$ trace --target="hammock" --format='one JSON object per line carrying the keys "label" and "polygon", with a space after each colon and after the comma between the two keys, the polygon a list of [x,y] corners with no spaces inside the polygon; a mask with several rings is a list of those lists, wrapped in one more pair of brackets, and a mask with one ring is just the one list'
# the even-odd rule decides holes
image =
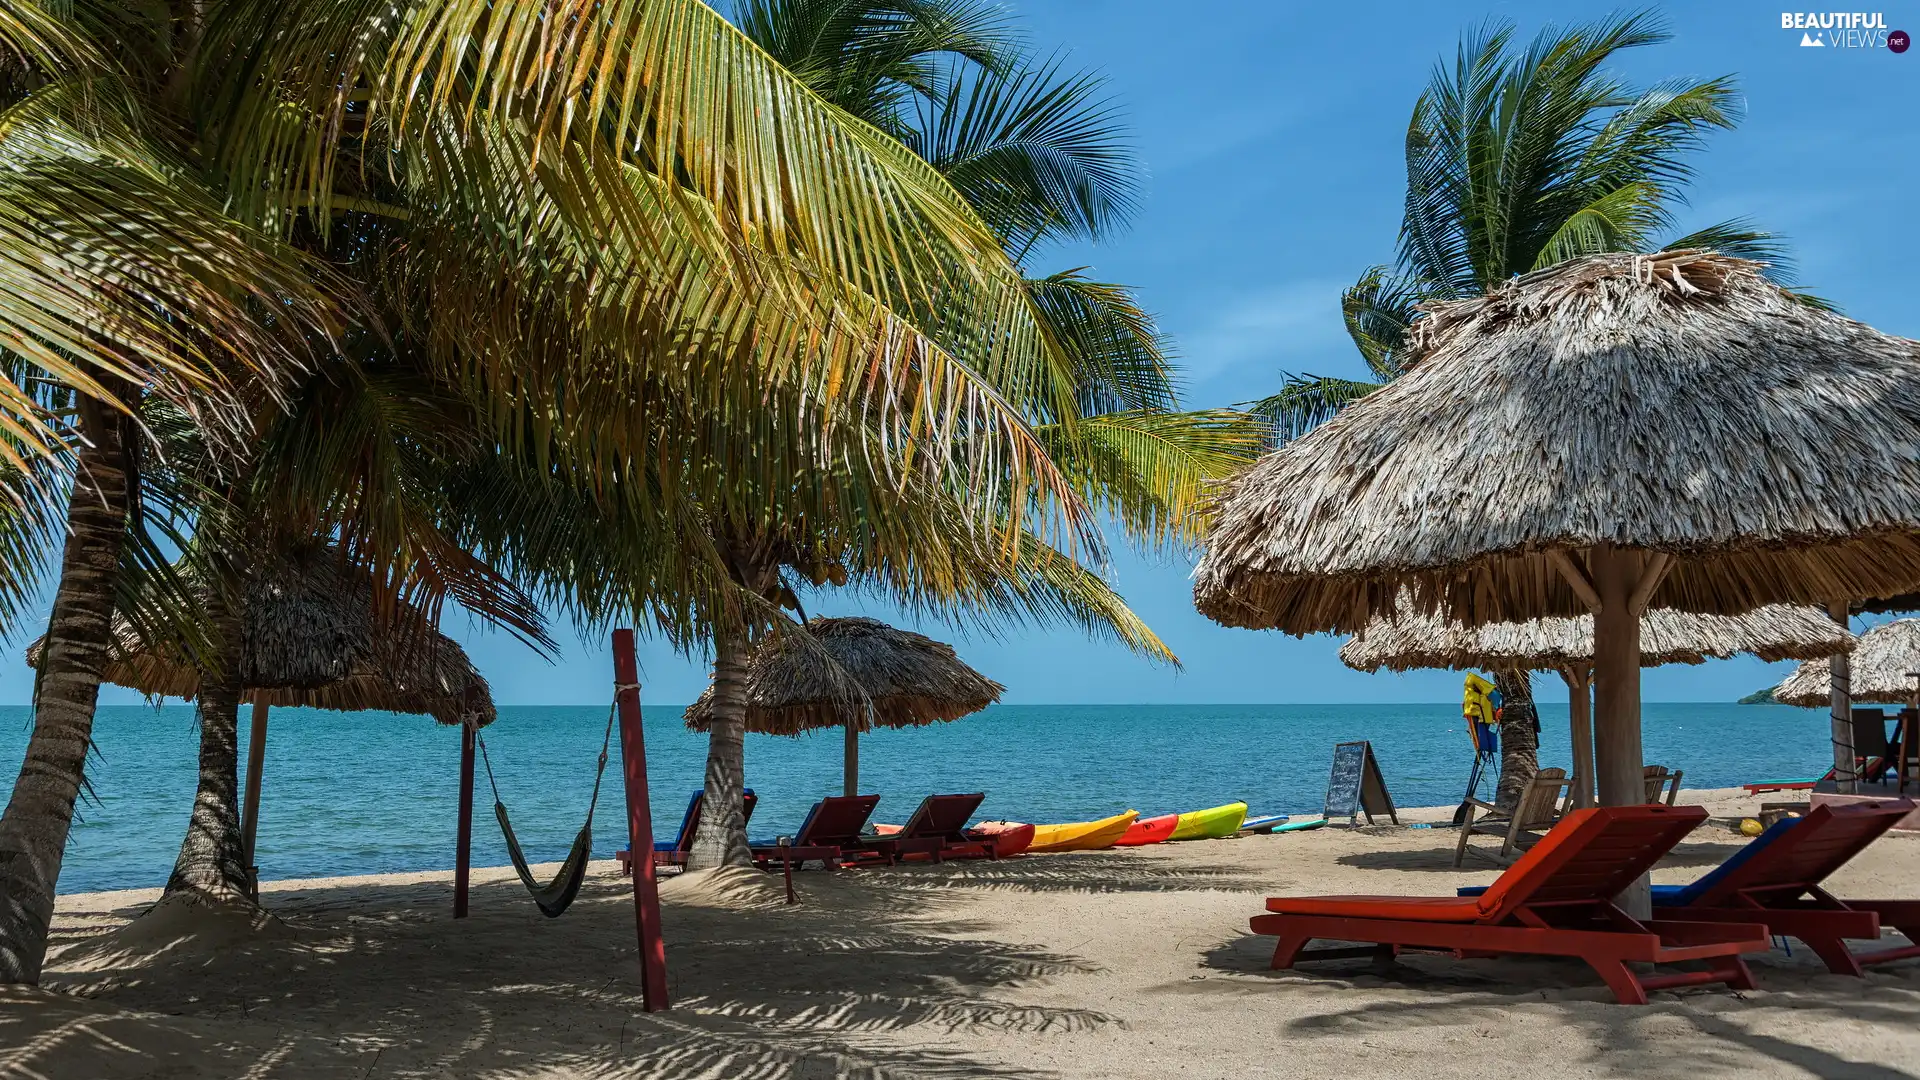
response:
{"label": "hammock", "polygon": [[476,738],[495,798],[494,810],[504,838],[510,859],[521,881],[542,913],[549,918],[558,918],[576,898],[583,884],[590,857],[593,817],[608,757],[615,710],[610,706],[607,726],[585,822],[578,833],[560,870],[551,882],[542,884],[534,876],[510,822],[508,811],[501,799],[484,740],[476,733]]}

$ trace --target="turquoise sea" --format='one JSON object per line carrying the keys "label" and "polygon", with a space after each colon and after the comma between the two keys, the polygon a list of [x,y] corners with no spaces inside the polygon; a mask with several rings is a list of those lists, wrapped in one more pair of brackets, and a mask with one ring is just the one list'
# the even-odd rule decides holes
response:
{"label": "turquoise sea", "polygon": [[[927,792],[985,791],[982,816],[1044,822],[1086,819],[1133,808],[1152,815],[1245,799],[1255,812],[1318,813],[1335,742],[1371,739],[1395,802],[1404,806],[1451,804],[1460,798],[1472,759],[1455,704],[1414,705],[1000,706],[951,724],[869,734],[863,739],[862,787],[883,796],[875,821],[902,821]],[[272,713],[257,860],[264,878],[449,868],[454,862],[459,733],[417,716],[286,709]],[[97,755],[88,768],[93,796],[82,804],[59,884],[62,893],[163,885],[185,827],[193,792],[196,739],[192,706],[161,707],[105,707],[96,722]],[[518,835],[534,860],[561,859],[584,814],[607,714],[602,707],[504,707],[485,737]],[[1778,706],[1649,703],[1645,708],[1646,760],[1684,769],[1686,786],[1726,786],[1757,779],[1815,774],[1828,747],[1824,713]],[[746,773],[761,798],[752,833],[793,832],[812,800],[840,792],[842,738],[837,730],[795,739],[749,736]],[[683,729],[678,707],[656,707],[644,712],[656,831],[668,837],[703,774],[705,739]],[[595,829],[595,856],[608,857],[626,840],[617,737]],[[474,864],[506,865],[483,771],[477,781]],[[0,707],[0,777],[10,786],[27,738],[30,710]],[[1565,706],[1543,706],[1543,764],[1568,764]]]}

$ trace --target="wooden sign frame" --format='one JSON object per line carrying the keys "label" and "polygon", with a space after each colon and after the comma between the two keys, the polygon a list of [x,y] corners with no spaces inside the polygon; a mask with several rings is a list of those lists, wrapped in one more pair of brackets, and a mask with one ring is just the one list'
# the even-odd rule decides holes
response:
{"label": "wooden sign frame", "polygon": [[1369,825],[1374,824],[1376,816],[1383,815],[1398,826],[1397,812],[1368,740],[1359,740],[1336,744],[1326,797],[1323,806],[1323,816],[1329,820],[1341,815],[1336,810],[1337,787],[1342,781],[1340,768],[1343,747],[1360,747],[1361,761],[1357,782],[1349,780],[1355,789],[1347,793],[1352,800],[1344,805],[1349,825],[1356,825],[1360,816],[1364,814]]}

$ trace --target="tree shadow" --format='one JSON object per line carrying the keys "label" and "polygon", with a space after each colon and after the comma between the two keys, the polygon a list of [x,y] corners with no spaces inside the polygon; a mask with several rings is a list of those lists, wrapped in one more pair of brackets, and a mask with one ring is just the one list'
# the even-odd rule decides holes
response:
{"label": "tree shadow", "polygon": [[[1458,834],[1449,831],[1445,847],[1357,851],[1335,857],[1338,864],[1361,869],[1438,872],[1455,874],[1504,870],[1506,865],[1496,860],[1500,842],[1499,837],[1479,836],[1471,840],[1464,865],[1455,867],[1454,862]],[[1655,868],[1708,868],[1718,865],[1744,845],[1741,841],[1684,841],[1659,862]]]}
{"label": "tree shadow", "polygon": [[449,928],[450,889],[442,883],[294,887],[265,897],[284,932],[230,936],[211,947],[190,933],[101,934],[96,917],[58,925],[46,992],[0,1001],[0,1060],[24,1075],[146,1076],[131,1063],[144,1057],[206,1061],[200,1073],[264,1078],[328,1064],[376,1075],[549,1076],[613,1077],[631,1075],[950,1077],[1036,1075],[996,1063],[982,1035],[1086,1032],[1120,1022],[1096,1009],[1034,1006],[1018,990],[1056,977],[1100,971],[1098,964],[1043,949],[965,936],[986,928],[953,917],[940,883],[975,870],[962,865],[874,880],[874,873],[806,875],[800,905],[734,909],[666,904],[671,1013],[643,1012],[630,884],[622,876],[597,872],[561,920],[541,918],[515,879],[474,884],[471,918]]}

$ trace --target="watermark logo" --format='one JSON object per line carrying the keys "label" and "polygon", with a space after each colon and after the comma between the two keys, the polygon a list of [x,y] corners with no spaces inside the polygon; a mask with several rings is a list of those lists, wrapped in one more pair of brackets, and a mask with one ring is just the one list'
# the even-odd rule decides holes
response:
{"label": "watermark logo", "polygon": [[1878,12],[1781,12],[1781,29],[1800,32],[1799,46],[1803,48],[1874,49],[1884,48],[1895,53],[1905,52],[1910,45],[1910,36],[1904,31],[1889,28],[1884,13]]}

